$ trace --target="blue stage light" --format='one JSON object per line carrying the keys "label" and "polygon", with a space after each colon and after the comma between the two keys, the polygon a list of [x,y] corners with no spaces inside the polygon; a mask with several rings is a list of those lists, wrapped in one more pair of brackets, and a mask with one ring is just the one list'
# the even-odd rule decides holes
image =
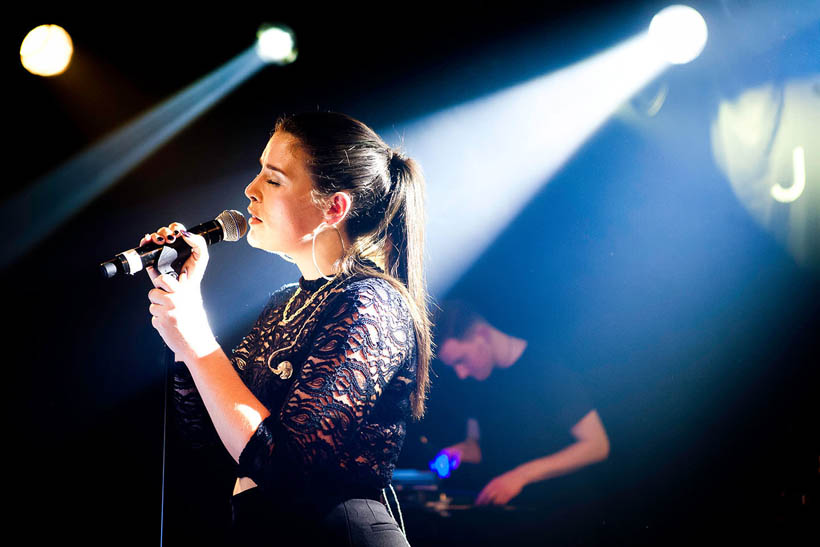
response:
{"label": "blue stage light", "polygon": [[451,475],[451,470],[455,469],[451,460],[444,452],[437,454],[436,458],[429,463],[429,468],[440,478],[447,478]]}

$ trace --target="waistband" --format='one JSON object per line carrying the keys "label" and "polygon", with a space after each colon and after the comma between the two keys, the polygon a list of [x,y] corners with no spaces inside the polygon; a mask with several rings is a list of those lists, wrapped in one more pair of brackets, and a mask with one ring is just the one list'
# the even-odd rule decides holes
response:
{"label": "waistband", "polygon": [[278,511],[289,510],[302,512],[308,510],[321,513],[325,512],[332,507],[351,499],[368,499],[384,504],[385,501],[381,490],[366,488],[352,489],[348,488],[343,491],[303,493],[296,500],[285,494],[264,492],[260,487],[255,486],[232,495],[231,500],[232,505],[241,505],[246,507],[255,506],[267,510],[274,509]]}

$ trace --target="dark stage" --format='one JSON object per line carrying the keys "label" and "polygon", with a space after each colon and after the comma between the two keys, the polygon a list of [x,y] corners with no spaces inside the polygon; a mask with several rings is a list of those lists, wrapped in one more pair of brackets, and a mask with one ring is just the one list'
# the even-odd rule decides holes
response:
{"label": "dark stage", "polygon": [[[244,188],[259,171],[259,156],[279,114],[316,110],[345,111],[421,160],[428,186],[428,279],[435,302],[456,298],[472,304],[505,331],[538,342],[582,380],[606,429],[610,445],[607,459],[554,482],[554,510],[471,506],[483,480],[469,463],[423,490],[404,485],[398,492],[411,545],[528,544],[543,545],[806,544],[820,521],[820,431],[817,393],[820,320],[820,143],[815,123],[820,102],[820,9],[816,2],[691,1],[709,24],[709,39],[700,58],[636,80],[634,91],[579,133],[572,116],[599,111],[592,101],[610,99],[640,60],[593,70],[558,102],[537,106],[507,91],[570,77],[567,70],[643,32],[664,2],[575,2],[559,6],[391,3],[298,7],[225,5],[217,9],[138,5],[90,9],[26,7],[6,22],[8,132],[13,142],[2,192],[10,242],[23,239],[68,202],[72,210],[23,248],[4,246],[3,285],[7,293],[7,470],[16,502],[7,517],[9,536],[37,546],[75,540],[85,545],[131,544],[218,545],[226,542],[236,465],[225,450],[193,450],[170,424],[164,441],[164,345],[149,321],[146,275],[101,279],[97,264],[138,243],[143,234],[177,220],[192,226],[228,209],[247,210]],[[75,185],[86,185],[109,164],[63,177],[59,168],[249,48],[265,22],[287,24],[297,36],[298,57],[292,65],[263,67],[178,128],[178,132],[86,199],[72,201]],[[249,329],[272,291],[299,278],[297,267],[241,242],[214,246],[202,290],[212,326],[223,349],[235,346]],[[462,383],[450,368],[436,361],[426,418],[410,425],[398,468],[424,471],[439,449],[464,439]],[[28,30],[44,23],[63,25],[74,41],[74,59],[65,74],[51,78],[32,76],[15,60]],[[299,544],[296,530],[275,530],[273,537]],[[48,190],[18,201],[34,184],[50,180]],[[759,193],[767,176],[783,190]],[[516,393],[499,393],[498,415]],[[554,157],[563,141],[575,144]]]}

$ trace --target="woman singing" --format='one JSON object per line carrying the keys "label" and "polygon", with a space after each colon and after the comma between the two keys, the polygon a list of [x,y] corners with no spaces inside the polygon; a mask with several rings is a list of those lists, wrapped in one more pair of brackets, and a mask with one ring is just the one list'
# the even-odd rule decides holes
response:
{"label": "woman singing", "polygon": [[[214,338],[201,302],[200,283],[209,257],[204,240],[175,223],[143,239],[162,244],[181,236],[193,249],[178,278],[153,273],[154,289],[149,292],[152,323],[179,361],[174,379],[175,399],[183,421],[193,429],[207,430],[212,422],[219,439],[239,465],[233,499],[233,529],[239,543],[259,545],[296,538],[337,545],[408,545],[384,501],[410,416],[422,417],[428,384],[428,364],[431,352],[426,290],[422,267],[424,182],[416,162],[392,150],[368,126],[343,114],[314,112],[280,118],[260,158],[261,170],[245,189],[250,215],[248,241],[254,247],[279,254],[298,265],[302,278],[275,291],[247,337],[227,356]],[[204,404],[210,423],[198,411]]]}

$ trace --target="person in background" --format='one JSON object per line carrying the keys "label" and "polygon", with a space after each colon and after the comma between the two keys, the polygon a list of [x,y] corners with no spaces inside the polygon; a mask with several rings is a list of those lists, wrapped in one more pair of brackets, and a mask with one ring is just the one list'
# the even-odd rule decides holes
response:
{"label": "person in background", "polygon": [[[438,358],[453,370],[460,380],[470,383],[465,387],[471,418],[468,422],[468,433],[465,439],[442,450],[456,468],[461,463],[483,464],[488,480],[475,499],[475,505],[505,505],[519,500],[538,505],[543,502],[551,479],[570,474],[608,458],[610,447],[608,436],[598,413],[579,381],[571,371],[554,363],[548,348],[542,347],[538,339],[524,339],[503,332],[460,302],[444,302],[438,323]],[[525,490],[532,490],[532,495],[524,496]]]}

